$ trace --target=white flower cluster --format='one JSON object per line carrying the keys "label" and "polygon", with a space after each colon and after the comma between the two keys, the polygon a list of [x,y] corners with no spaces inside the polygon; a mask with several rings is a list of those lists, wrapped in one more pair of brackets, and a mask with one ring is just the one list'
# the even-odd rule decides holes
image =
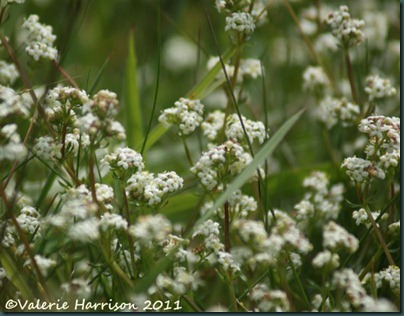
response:
{"label": "white flower cluster", "polygon": [[[54,260],[44,257],[40,255],[35,255],[34,258],[37,265],[42,274],[45,276],[48,274],[48,270],[56,265],[56,263]],[[31,260],[29,258],[24,264],[24,266],[31,264]]]}
{"label": "white flower cluster", "polygon": [[259,283],[252,289],[249,296],[251,300],[257,304],[258,312],[288,312],[290,309],[290,304],[286,293],[280,290],[270,290],[264,283]]}
{"label": "white flower cluster", "polygon": [[15,115],[23,117],[27,117],[29,114],[29,106],[24,98],[18,93],[11,88],[0,85],[0,119],[5,119],[12,115]]}
{"label": "white flower cluster", "polygon": [[335,251],[341,248],[346,250],[350,253],[353,253],[357,251],[359,246],[359,242],[357,238],[353,235],[347,232],[345,228],[339,225],[333,221],[330,221],[324,226],[323,231],[323,247]]}
{"label": "white flower cluster", "polygon": [[360,44],[364,40],[365,36],[362,30],[365,24],[363,20],[356,19],[352,19],[349,12],[349,8],[346,6],[340,6],[339,10],[329,13],[326,19],[325,18],[325,23],[329,25],[332,30],[332,34],[340,40],[341,40],[344,45],[351,46]]}
{"label": "white flower cluster", "polygon": [[[370,219],[369,219],[366,211],[364,208],[360,208],[358,211],[354,211],[352,214],[352,217],[355,221],[356,225],[358,225],[362,224],[366,226],[368,228],[372,225]],[[375,211],[377,212],[371,212],[373,219],[377,220],[376,219],[380,216],[380,211]],[[388,219],[388,213],[384,213],[381,218],[381,220],[385,220]]]}
{"label": "white flower cluster", "polygon": [[325,124],[328,129],[330,129],[340,121],[344,127],[356,121],[360,113],[359,106],[350,102],[344,98],[339,99],[337,98],[333,98],[328,96],[320,102],[320,106],[318,108],[316,112],[316,116],[319,120]]}
{"label": "white flower cluster", "polygon": [[70,188],[62,197],[62,206],[59,213],[48,216],[45,222],[48,224],[66,232],[67,236],[71,239],[79,242],[88,243],[98,239],[100,235],[99,230],[100,221],[95,217],[98,207],[92,200],[91,192],[89,190],[85,185],[81,185],[76,188]]}
{"label": "white flower cluster", "polygon": [[[246,59],[240,59],[240,66],[238,72],[239,75],[236,82],[241,82],[241,78],[250,78],[255,79],[262,75],[261,70],[261,64],[260,60],[252,58]],[[207,67],[210,71],[220,60],[219,57],[210,57],[207,63]],[[234,74],[234,69],[235,69],[233,65],[225,64],[225,68],[227,75],[231,78]],[[223,72],[220,72],[217,76],[217,78],[224,81],[225,80],[225,76]]]}
{"label": "white flower cluster", "polygon": [[393,223],[388,226],[388,230],[389,234],[393,236],[398,237],[400,236],[401,229],[400,225],[400,221],[398,221]]}
{"label": "white flower cluster", "polygon": [[328,77],[321,66],[310,66],[304,71],[303,76],[303,90],[308,91],[318,91],[323,88],[326,88],[330,83]]}
{"label": "white flower cluster", "polygon": [[113,138],[119,140],[124,140],[126,136],[124,128],[119,122],[114,120],[114,118],[118,112],[118,102],[116,93],[106,90],[99,90],[90,101],[83,105],[82,112],[82,116],[76,120],[75,125],[83,132],[88,134],[93,138],[99,135],[100,131],[104,136]]}
{"label": "white flower cluster", "polygon": [[10,4],[16,3],[17,4],[21,4],[25,2],[25,0],[1,0],[0,3],[0,7],[5,7]]}
{"label": "white flower cluster", "polygon": [[335,253],[332,253],[328,250],[324,250],[316,255],[313,259],[312,261],[312,265],[316,268],[318,268],[335,269],[339,267],[340,263],[339,261],[340,259],[339,255]]}
{"label": "white flower cluster", "polygon": [[[257,209],[257,203],[253,197],[248,196],[241,193],[241,190],[237,190],[232,193],[228,200],[229,213],[230,211],[232,218],[236,219],[237,218],[247,218],[247,216]],[[209,201],[204,204],[201,208],[201,215],[203,215],[209,210],[213,208],[213,202]],[[224,216],[223,208],[219,208],[212,211],[212,214],[223,218]]]}
{"label": "white flower cluster", "polygon": [[[243,116],[241,116],[246,133],[251,144],[255,139],[261,144],[263,143],[267,135],[265,127],[263,123],[258,121],[257,122],[247,119]],[[237,114],[233,114],[228,117],[226,124],[226,128],[225,132],[228,139],[235,139],[241,143],[243,143],[243,139],[245,139],[245,135],[243,131],[242,125],[239,118]]]}
{"label": "white flower cluster", "polygon": [[112,171],[117,172],[124,172],[129,170],[133,172],[137,171],[141,171],[144,169],[144,165],[142,156],[133,149],[127,147],[123,148],[120,147],[111,154],[108,154],[100,161],[104,164],[109,166]]}
{"label": "white flower cluster", "polygon": [[202,236],[204,239],[204,245],[208,251],[212,251],[217,254],[223,251],[224,246],[221,242],[219,237],[220,233],[219,229],[220,227],[219,223],[215,222],[210,219],[196,227],[192,236],[193,239],[197,236]]}
{"label": "white flower cluster", "polygon": [[58,123],[68,121],[67,118],[70,118],[73,122],[76,118],[76,113],[74,110],[78,111],[78,107],[81,107],[85,104],[89,102],[89,98],[86,92],[73,87],[68,87],[58,86],[50,90],[49,90],[45,98],[45,111],[51,123],[58,124]]}
{"label": "white flower cluster", "polygon": [[21,143],[21,139],[19,134],[17,132],[17,124],[9,124],[4,126],[0,130],[0,161],[7,160],[12,161],[16,160],[20,161],[24,159],[25,155],[27,154],[27,150],[23,143]]}
{"label": "white flower cluster", "polygon": [[[342,269],[344,270],[334,272],[332,283],[336,288],[344,292],[343,300],[348,302],[350,304],[355,308],[361,308],[367,304],[365,303],[370,303],[374,300],[369,296],[367,295],[366,291],[363,287],[360,280],[358,275],[351,269]],[[348,309],[349,305],[344,308]],[[349,310],[343,310],[346,311],[351,311]]]}
{"label": "white flower cluster", "polygon": [[[104,213],[101,218],[100,221],[99,225],[101,229],[105,231],[111,228],[115,230],[126,230],[128,227],[128,222],[122,216],[118,214],[108,213]],[[99,196],[97,192],[97,194],[97,199]]]}
{"label": "white flower cluster", "polygon": [[344,188],[342,184],[338,184],[330,186],[328,177],[326,173],[318,171],[314,171],[310,176],[304,179],[303,184],[304,187],[309,189],[302,200],[293,207],[297,210],[296,217],[300,224],[304,226],[308,221],[312,220],[316,223],[321,224],[331,219],[335,220],[338,216],[341,208],[341,203],[343,199]]}
{"label": "white flower cluster", "polygon": [[234,12],[230,14],[232,15],[226,17],[226,22],[225,31],[233,30],[242,33],[249,34],[253,32],[255,28],[255,26],[254,19],[252,15],[246,12]]}
{"label": "white flower cluster", "polygon": [[226,271],[230,271],[233,273],[240,271],[240,266],[234,261],[233,257],[230,253],[222,251],[219,251],[218,254],[218,262],[225,272]]}
{"label": "white flower cluster", "polygon": [[355,156],[346,158],[341,167],[346,169],[346,172],[353,182],[359,183],[370,180],[373,176],[381,179],[385,179],[385,173],[398,167],[400,159],[400,118],[394,117],[387,117],[379,115],[375,115],[362,119],[359,125],[359,131],[368,135],[368,143],[365,149],[367,160]]}
{"label": "white flower cluster", "polygon": [[61,154],[62,144],[55,141],[52,137],[48,136],[44,136],[37,139],[36,138],[36,143],[33,148],[33,153],[34,151],[35,155],[47,162],[50,161],[57,161],[57,160],[62,158],[62,152]]}
{"label": "white flower cluster", "polygon": [[396,94],[396,90],[392,85],[389,79],[384,79],[378,76],[379,75],[375,75],[373,76],[368,76],[366,79],[366,83],[365,92],[370,95],[369,96],[369,100],[371,101],[375,99],[379,99],[392,96]]}
{"label": "white flower cluster", "polygon": [[[156,280],[156,284],[157,288],[161,290],[166,290],[169,294],[171,291],[179,295],[183,295],[191,291],[195,291],[202,285],[202,281],[200,279],[198,272],[191,272],[187,271],[185,267],[175,267],[173,273],[173,279],[167,275],[163,274],[159,274]],[[150,290],[149,289],[149,294],[152,294]]]}
{"label": "white flower cluster", "polygon": [[56,41],[56,36],[52,32],[52,27],[50,26],[39,23],[39,17],[36,15],[30,15],[24,22],[22,26],[29,30],[28,39],[28,44],[26,48],[27,53],[37,61],[42,58],[53,60],[57,60],[58,56],[58,52],[56,48],[53,47],[55,39]]}
{"label": "white flower cluster", "polygon": [[374,276],[377,288],[380,288],[383,284],[387,284],[390,289],[395,293],[400,293],[400,268],[397,266],[390,266],[385,269],[375,274]]}
{"label": "white flower cluster", "polygon": [[224,144],[214,147],[203,153],[199,161],[191,168],[191,172],[197,175],[202,185],[209,191],[216,190],[223,190],[225,184],[229,182],[229,177],[233,177],[242,171],[242,169],[250,163],[252,159],[250,154],[244,151],[243,147],[232,141],[226,141]]}
{"label": "white flower cluster", "polygon": [[153,241],[159,244],[166,240],[168,236],[172,230],[172,224],[167,218],[160,214],[150,215],[140,216],[135,224],[129,227],[129,231],[131,235],[135,237],[138,242],[143,245],[149,246]]}
{"label": "white flower cluster", "polygon": [[65,138],[65,142],[66,152],[69,153],[77,154],[79,150],[80,146],[82,148],[87,148],[90,144],[90,139],[89,135],[79,132],[81,131],[77,128],[73,128],[71,132],[66,134]]}
{"label": "white flower cluster", "polygon": [[150,206],[156,206],[160,204],[164,198],[166,198],[168,194],[176,191],[182,188],[184,180],[173,171],[169,172],[160,173],[155,176],[147,171],[135,172],[128,180],[126,189],[128,193],[129,198],[137,202],[141,202],[146,203]]}
{"label": "white flower cluster", "polygon": [[0,84],[3,85],[12,85],[19,76],[17,69],[14,64],[9,64],[4,61],[0,60]]}
{"label": "white flower cluster", "polygon": [[177,125],[178,129],[178,133],[180,136],[185,135],[189,135],[200,125],[203,120],[202,116],[203,114],[204,105],[198,100],[193,100],[185,98],[181,98],[175,102],[175,106],[164,110],[160,116],[158,120],[166,126],[170,126],[170,124]]}

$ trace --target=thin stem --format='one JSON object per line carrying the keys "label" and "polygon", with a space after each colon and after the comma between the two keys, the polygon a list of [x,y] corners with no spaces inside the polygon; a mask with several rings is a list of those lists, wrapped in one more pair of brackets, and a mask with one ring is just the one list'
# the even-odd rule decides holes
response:
{"label": "thin stem", "polygon": [[367,205],[365,205],[364,208],[371,223],[378,239],[384,251],[388,261],[390,265],[395,265],[395,263],[393,259],[385,241],[378,226],[377,225]]}
{"label": "thin stem", "polygon": [[190,166],[193,166],[194,164],[191,156],[190,151],[187,144],[186,139],[183,137],[181,137],[183,141],[184,148],[188,162],[189,162]]}
{"label": "thin stem", "polygon": [[[126,230],[127,240],[128,238],[130,256],[133,275],[134,277],[136,274],[135,258],[134,253],[134,243],[133,239],[128,230]],[[123,204],[125,212],[126,219],[129,227],[131,223],[130,218],[130,212],[129,205],[126,193],[124,181],[121,180],[120,183],[121,183],[121,187],[123,198]]]}
{"label": "thin stem", "polygon": [[156,84],[153,102],[152,110],[150,116],[150,118],[148,124],[145,138],[141,148],[140,154],[143,155],[146,145],[149,133],[150,133],[151,127],[156,107],[159,88],[160,78],[161,54],[161,5],[160,0],[159,0],[157,6],[158,17],[157,26],[158,35],[157,44],[157,71]]}
{"label": "thin stem", "polygon": [[79,89],[78,85],[77,84],[69,74],[54,60],[52,60],[51,63],[68,81],[72,86],[78,89]]}
{"label": "thin stem", "polygon": [[230,253],[230,225],[229,208],[229,204],[227,200],[224,204],[224,225],[225,243],[225,251],[229,253]]}
{"label": "thin stem", "polygon": [[355,103],[359,105],[359,99],[358,94],[355,83],[352,65],[349,52],[347,45],[344,45],[344,53],[345,61],[348,73],[349,80],[351,89],[352,97]]}

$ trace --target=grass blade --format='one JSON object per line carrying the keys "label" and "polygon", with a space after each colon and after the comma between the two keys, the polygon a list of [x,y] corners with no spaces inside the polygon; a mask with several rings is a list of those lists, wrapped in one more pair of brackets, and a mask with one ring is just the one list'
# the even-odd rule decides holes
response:
{"label": "grass blade", "polygon": [[213,210],[220,208],[235,190],[239,189],[242,186],[250,179],[252,175],[258,167],[264,163],[267,158],[271,155],[274,150],[279,144],[288,132],[301,116],[305,110],[301,110],[282,125],[280,129],[270,138],[256,155],[252,161],[235,179],[219,197],[215,202],[211,209],[204,214],[198,221],[196,224],[196,226],[204,221],[210,217]]}
{"label": "grass blade", "polygon": [[110,59],[110,56],[108,56],[106,60],[105,60],[97,74],[95,79],[92,85],[88,91],[88,94],[91,95],[93,94],[101,78],[101,76],[104,70]]}
{"label": "grass blade", "polygon": [[126,121],[127,143],[129,147],[134,148],[142,144],[144,137],[143,133],[142,112],[140,107],[139,92],[137,81],[137,64],[135,52],[134,31],[131,30],[128,41],[128,54],[126,68],[126,78],[125,82],[126,96],[125,102],[126,106]]}

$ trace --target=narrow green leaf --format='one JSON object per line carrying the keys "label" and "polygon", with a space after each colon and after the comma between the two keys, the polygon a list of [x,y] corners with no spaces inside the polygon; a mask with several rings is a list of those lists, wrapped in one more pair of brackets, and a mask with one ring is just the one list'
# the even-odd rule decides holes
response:
{"label": "narrow green leaf", "polygon": [[263,164],[266,159],[271,155],[274,150],[279,144],[288,132],[301,116],[305,110],[301,110],[282,125],[280,129],[270,138],[256,155],[252,161],[235,179],[219,197],[215,202],[211,209],[204,214],[198,221],[196,224],[196,226],[206,220],[210,217],[212,212],[217,209],[221,207],[234,191],[238,189],[242,186],[248,181],[259,166]]}
{"label": "narrow green leaf", "polygon": [[97,74],[94,82],[91,87],[88,91],[88,94],[91,95],[94,93],[95,89],[97,86],[101,78],[101,76],[104,70],[110,59],[110,56],[108,56],[106,60],[105,60]]}
{"label": "narrow green leaf", "polygon": [[129,147],[134,148],[141,145],[143,141],[144,137],[143,132],[143,127],[142,112],[140,107],[139,96],[139,92],[137,82],[137,65],[135,51],[134,34],[133,30],[129,33],[128,46],[128,54],[126,68],[126,79],[125,83],[126,93],[126,123],[127,139],[127,143]]}
{"label": "narrow green leaf", "polygon": [[[192,99],[199,99],[206,96],[206,91],[211,91],[209,86],[213,83],[215,86],[215,80],[217,75],[222,68],[220,61],[218,61],[215,66],[211,69],[209,71],[187,94],[186,97]],[[167,132],[169,128],[165,127],[160,122],[151,132],[148,139],[147,143],[145,147],[145,152],[154,144]],[[231,58],[235,51],[235,48],[227,50],[222,57],[224,64]]]}
{"label": "narrow green leaf", "polygon": [[21,271],[22,270],[3,248],[0,252],[0,262],[2,266],[5,270],[8,278],[13,285],[20,291],[24,299],[31,300],[32,298],[33,291],[26,281],[25,277]]}

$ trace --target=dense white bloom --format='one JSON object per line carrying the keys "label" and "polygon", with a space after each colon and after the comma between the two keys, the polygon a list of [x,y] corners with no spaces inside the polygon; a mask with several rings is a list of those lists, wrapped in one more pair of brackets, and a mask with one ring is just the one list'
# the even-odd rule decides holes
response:
{"label": "dense white bloom", "polygon": [[74,110],[77,110],[78,107],[83,105],[89,102],[89,98],[86,92],[73,87],[69,87],[57,86],[47,92],[44,103],[45,107],[45,111],[47,115],[49,120],[54,123],[64,122],[68,116],[73,123],[76,118],[76,114]]}
{"label": "dense white bloom", "polygon": [[74,128],[71,133],[67,133],[65,137],[65,144],[67,151],[71,151],[72,153],[77,154],[81,145],[82,148],[88,147],[90,144],[90,140],[89,135],[80,132],[79,128]]}
{"label": "dense white bloom", "polygon": [[379,75],[373,75],[375,76],[370,76],[366,78],[366,85],[365,89],[364,89],[367,94],[369,94],[369,100],[371,101],[375,99],[378,99],[392,96],[396,94],[396,90],[392,85],[389,79],[384,79],[378,76]]}
{"label": "dense white bloom", "polygon": [[265,229],[263,221],[257,221],[244,219],[242,220],[237,220],[232,223],[232,228],[236,230],[236,231],[244,242],[251,242],[253,246],[257,246],[262,245],[265,240],[267,239],[268,235]]}
{"label": "dense white bloom", "polygon": [[[258,121],[254,121],[247,119],[243,116],[241,116],[246,133],[251,144],[255,139],[261,144],[263,143],[267,135],[265,127],[263,123]],[[235,139],[240,142],[241,142],[245,139],[245,135],[239,118],[237,114],[233,114],[228,117],[226,124],[226,128],[225,132],[228,139]]]}
{"label": "dense white bloom", "polygon": [[12,115],[17,115],[23,117],[27,117],[29,114],[28,107],[27,103],[22,96],[11,88],[0,85],[0,119],[6,118]]}
{"label": "dense white bloom", "polygon": [[[56,263],[54,260],[44,257],[40,255],[35,255],[34,258],[37,265],[42,274],[46,276],[48,274],[48,270],[56,265]],[[30,264],[31,262],[31,260],[27,260],[24,264],[24,266]]]}
{"label": "dense white bloom", "polygon": [[346,229],[332,221],[331,221],[324,226],[323,231],[323,247],[328,248],[334,251],[341,247],[345,249],[349,252],[352,253],[356,252],[359,246],[359,242],[357,238],[353,235],[347,232]]}
{"label": "dense white bloom", "polygon": [[321,224],[325,221],[332,219],[336,219],[338,217],[343,199],[344,188],[342,184],[338,184],[331,186],[329,185],[329,181],[326,173],[318,171],[313,171],[310,176],[305,178],[303,182],[303,186],[309,189],[302,200],[294,206],[297,212],[296,217],[303,227],[307,220],[314,220],[315,223]]}
{"label": "dense white bloom", "polygon": [[336,287],[343,291],[344,291],[344,295],[343,299],[347,300],[353,307],[358,308],[366,305],[365,302],[369,301],[369,297],[366,292],[361,283],[357,274],[351,269],[343,269],[343,270],[335,272],[333,276],[332,284]]}
{"label": "dense white bloom", "polygon": [[257,302],[258,312],[288,312],[290,307],[289,301],[286,293],[282,291],[278,290],[269,290],[265,284],[259,283],[251,290],[250,295],[250,300]]}
{"label": "dense white bloom", "polygon": [[136,238],[141,244],[148,245],[154,241],[158,243],[165,241],[172,230],[172,225],[170,221],[162,215],[158,214],[156,215],[148,215],[139,217],[139,218],[135,225],[130,226],[129,230],[130,234]]}
{"label": "dense white bloom", "polygon": [[198,100],[192,100],[185,98],[181,98],[175,102],[175,106],[164,110],[160,116],[159,121],[165,125],[169,127],[171,123],[178,126],[178,135],[189,135],[200,125],[203,120],[202,116],[203,114],[204,105]]}
{"label": "dense white bloom", "polygon": [[73,240],[85,243],[88,243],[97,240],[100,236],[99,230],[99,226],[100,222],[97,218],[90,218],[73,224],[69,229],[68,232],[68,236]]}
{"label": "dense white bloom", "polygon": [[397,293],[400,293],[400,268],[397,266],[390,266],[385,269],[375,274],[375,280],[377,289],[378,288],[380,288],[383,284],[384,283],[388,285],[390,289]]}
{"label": "dense white bloom", "polygon": [[[364,208],[360,208],[358,211],[354,211],[352,215],[352,217],[355,221],[356,225],[364,224],[365,226],[369,228],[371,226],[371,222]],[[380,213],[380,211],[375,211],[377,212],[371,212],[373,219],[375,219],[379,217]],[[388,213],[385,213],[381,218],[382,220],[388,218]]]}
{"label": "dense white bloom", "polygon": [[40,215],[35,208],[28,206],[22,209],[20,214],[17,218],[18,223],[23,231],[31,236],[35,233],[36,233],[35,238],[36,240],[38,238],[41,230],[40,227]]}
{"label": "dense white bloom", "polygon": [[351,157],[345,158],[343,163],[340,167],[346,169],[347,174],[353,182],[361,183],[369,180],[371,176],[376,177],[381,179],[385,179],[385,173],[379,168],[373,165],[370,161],[355,157]]}
{"label": "dense white bloom", "polygon": [[315,268],[321,268],[326,267],[332,269],[338,268],[340,263],[339,264],[339,259],[340,259],[339,255],[335,253],[331,253],[329,250],[325,250],[319,253],[313,258],[312,263]]}
{"label": "dense white bloom", "polygon": [[360,44],[364,40],[365,36],[362,30],[365,24],[363,20],[356,19],[352,19],[349,13],[349,8],[346,6],[340,6],[339,10],[329,13],[325,21],[332,29],[332,34],[344,43],[344,45],[351,46]]}
{"label": "dense white bloom", "polygon": [[108,228],[112,228],[116,230],[127,229],[128,225],[127,221],[120,215],[116,214],[106,213],[104,213],[101,218],[99,223],[102,230],[107,230]]}
{"label": "dense white bloom", "polygon": [[114,192],[113,188],[109,186],[110,185],[96,183],[95,185],[96,193],[97,200],[102,203],[106,204],[107,208],[111,208],[113,207],[108,204],[111,203],[113,201],[114,197]]}
{"label": "dense white bloom", "polygon": [[208,190],[223,190],[223,185],[229,181],[229,177],[233,177],[242,171],[244,167],[250,163],[252,159],[251,155],[247,152],[238,144],[232,141],[226,141],[224,144],[214,147],[203,153],[199,161],[191,168],[191,172],[197,175],[202,185]]}
{"label": "dense white bloom", "polygon": [[358,105],[348,102],[348,100],[344,98],[340,99],[332,98],[328,96],[320,102],[320,106],[318,108],[316,112],[316,117],[327,126],[328,129],[330,129],[340,121],[344,127],[345,126],[355,121],[360,114],[360,110]]}
{"label": "dense white bloom", "polygon": [[43,136],[45,137],[40,137],[36,139],[36,143],[33,148],[33,152],[40,158],[47,162],[50,161],[55,161],[62,158],[61,149],[62,149],[62,145],[61,143],[57,143],[54,139],[49,136]]}
{"label": "dense white bloom", "polygon": [[111,170],[116,171],[125,170],[138,171],[142,171],[144,167],[143,159],[141,155],[134,150],[128,147],[122,148],[121,147],[111,154],[106,155],[101,161],[103,163],[109,166]]}
{"label": "dense white bloom", "polygon": [[261,64],[260,60],[251,58],[247,59],[242,59],[240,65],[239,72],[240,70],[240,75],[247,77],[251,77],[251,78],[255,79],[260,76],[261,76]]}
{"label": "dense white bloom", "polygon": [[229,270],[233,273],[240,271],[240,267],[239,266],[234,260],[231,254],[227,252],[219,251],[218,254],[218,263],[220,264],[224,271],[229,271]]}
{"label": "dense white bloom", "polygon": [[226,17],[226,24],[225,31],[233,30],[247,34],[251,33],[254,31],[255,27],[254,20],[251,14],[244,12],[234,12],[230,14],[232,15]]}
{"label": "dense white bloom", "polygon": [[137,172],[131,176],[127,182],[127,185],[126,189],[130,198],[139,202],[144,202],[151,206],[160,204],[165,197],[170,193],[174,192],[182,188],[183,184],[183,179],[174,172],[173,171],[169,172],[159,173],[156,177],[154,174],[147,171]]}
{"label": "dense white bloom", "polygon": [[12,85],[19,76],[18,72],[14,64],[9,64],[4,61],[0,60],[0,84],[5,85]]}
{"label": "dense white bloom", "polygon": [[217,139],[218,135],[223,128],[224,122],[226,116],[225,113],[219,110],[214,110],[216,111],[210,112],[207,116],[203,123],[202,121],[201,127],[204,134],[210,141],[213,141]]}
{"label": "dense white bloom", "polygon": [[399,311],[395,305],[391,302],[388,300],[384,298],[379,298],[376,300],[369,300],[366,305],[364,305],[361,311],[361,312],[382,313],[398,313]]}
{"label": "dense white bloom", "polygon": [[28,44],[26,48],[27,53],[37,61],[41,58],[44,58],[52,60],[57,60],[58,56],[58,52],[54,46],[54,41],[56,40],[56,36],[52,32],[52,27],[50,26],[39,23],[39,17],[36,15],[30,15],[24,22],[22,26],[29,30],[28,39]]}
{"label": "dense white bloom", "polygon": [[338,39],[337,39],[330,33],[326,33],[319,35],[316,39],[314,43],[314,49],[320,53],[324,53],[325,54],[329,52],[336,52],[338,49]]}
{"label": "dense white bloom", "polygon": [[0,142],[1,140],[0,149],[0,161],[5,160],[13,161],[16,160],[20,161],[24,159],[27,153],[27,150],[23,143],[21,143],[20,135],[17,132],[17,124],[9,124],[4,126],[0,130]]}
{"label": "dense white bloom", "polygon": [[400,221],[398,221],[393,223],[388,226],[388,230],[389,234],[393,235],[394,236],[400,236],[400,229],[401,231],[400,225]]}
{"label": "dense white bloom", "polygon": [[314,91],[321,88],[326,87],[330,84],[329,80],[327,76],[322,67],[316,66],[310,66],[304,71],[303,76],[303,89],[307,91]]}
{"label": "dense white bloom", "polygon": [[220,242],[219,235],[220,234],[219,229],[220,225],[216,222],[214,222],[210,219],[209,219],[195,228],[192,236],[193,238],[199,235],[205,238],[204,239],[205,246],[208,250],[212,250],[216,253],[223,250],[224,249],[224,245]]}

